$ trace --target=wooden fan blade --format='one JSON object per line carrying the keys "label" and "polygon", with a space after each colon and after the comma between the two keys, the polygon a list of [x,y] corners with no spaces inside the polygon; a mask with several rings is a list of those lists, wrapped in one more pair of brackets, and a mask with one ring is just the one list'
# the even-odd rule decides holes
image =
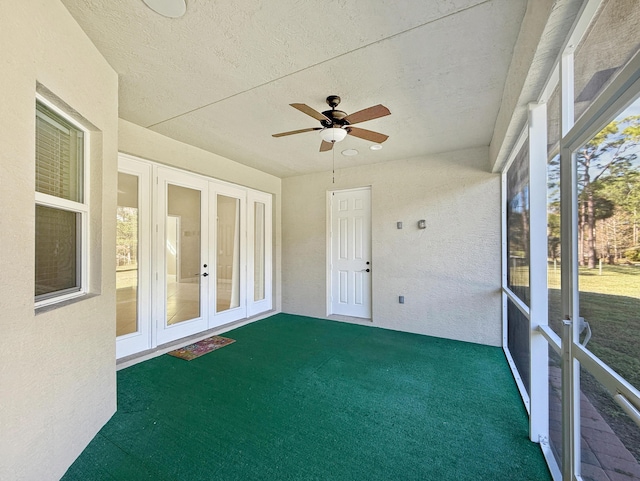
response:
{"label": "wooden fan blade", "polygon": [[332,142],[327,142],[323,140],[320,147],[320,152],[323,152],[332,150],[334,143]]}
{"label": "wooden fan blade", "polygon": [[326,116],[305,104],[297,103],[292,103],[291,106],[308,115],[320,121],[331,121]]}
{"label": "wooden fan blade", "polygon": [[292,131],[284,132],[271,135],[274,137],[281,137],[295,134],[307,132],[312,131],[322,130],[322,128],[321,127],[317,127],[315,128],[310,128]]}
{"label": "wooden fan blade", "polygon": [[373,142],[378,143],[382,143],[388,139],[387,135],[372,131],[360,128],[354,127],[347,127],[348,134]]}
{"label": "wooden fan blade", "polygon": [[359,123],[378,118],[391,114],[388,108],[380,104],[348,115],[344,120],[350,124],[354,124]]}

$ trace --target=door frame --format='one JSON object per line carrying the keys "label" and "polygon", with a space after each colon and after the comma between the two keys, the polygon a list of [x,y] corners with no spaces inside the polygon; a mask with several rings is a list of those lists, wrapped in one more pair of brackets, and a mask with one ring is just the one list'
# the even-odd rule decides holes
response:
{"label": "door frame", "polygon": [[[373,264],[372,256],[373,239],[372,218],[373,190],[371,185],[344,189],[328,190],[326,197],[326,292],[326,316],[342,316],[342,314],[336,314],[333,312],[332,291],[332,222],[333,218],[332,209],[332,200],[335,193],[344,192],[352,192],[366,190],[370,192],[369,230],[370,238],[370,248],[371,264]],[[356,318],[365,321],[373,319],[373,268],[371,271],[369,305],[370,318]],[[353,317],[351,316],[344,316],[345,317]]]}

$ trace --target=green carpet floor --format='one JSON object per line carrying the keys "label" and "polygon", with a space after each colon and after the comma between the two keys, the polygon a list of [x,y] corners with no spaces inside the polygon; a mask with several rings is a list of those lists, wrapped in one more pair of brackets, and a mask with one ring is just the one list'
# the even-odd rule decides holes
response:
{"label": "green carpet floor", "polygon": [[237,342],[189,362],[165,355],[118,372],[118,410],[63,477],[64,481],[121,480],[188,481],[195,480],[338,480],[363,481],[420,480],[551,480],[539,448],[527,439],[527,417],[501,349],[398,332],[284,314],[280,314],[223,334]]}

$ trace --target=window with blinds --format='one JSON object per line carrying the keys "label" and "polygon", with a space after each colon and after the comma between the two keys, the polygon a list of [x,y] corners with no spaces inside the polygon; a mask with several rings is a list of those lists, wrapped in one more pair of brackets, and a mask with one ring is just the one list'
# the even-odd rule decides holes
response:
{"label": "window with blinds", "polygon": [[36,137],[35,141],[36,165],[35,246],[35,294],[36,306],[48,304],[76,296],[83,291],[83,269],[82,260],[84,232],[88,207],[84,202],[84,131],[43,103],[39,101],[36,104]]}
{"label": "window with blinds", "polygon": [[83,202],[82,168],[83,146],[83,131],[75,127],[42,104],[37,103],[36,118],[36,191],[42,193],[77,202]]}

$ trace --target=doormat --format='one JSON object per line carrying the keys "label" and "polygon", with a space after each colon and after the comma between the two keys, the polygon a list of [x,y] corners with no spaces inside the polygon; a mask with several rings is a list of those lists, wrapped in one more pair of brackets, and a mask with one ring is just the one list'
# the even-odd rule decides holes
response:
{"label": "doormat", "polygon": [[223,347],[236,341],[235,340],[219,336],[213,336],[198,342],[167,353],[172,356],[180,358],[189,361],[215,350]]}

